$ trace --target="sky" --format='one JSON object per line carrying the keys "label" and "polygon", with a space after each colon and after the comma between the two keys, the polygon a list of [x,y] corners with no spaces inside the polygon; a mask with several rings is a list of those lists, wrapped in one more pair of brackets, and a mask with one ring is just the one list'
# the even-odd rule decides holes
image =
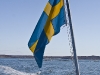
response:
{"label": "sky", "polygon": [[[0,54],[13,55],[33,55],[33,54],[29,49],[27,44],[38,21],[41,15],[48,0],[0,0]],[[80,56],[89,56],[93,55],[100,56],[100,0],[69,0],[73,27],[74,34],[76,47],[77,55]],[[46,47],[44,55],[47,56],[69,56],[71,55],[70,50],[69,42],[68,40],[67,27],[64,27],[63,29],[62,27],[60,33],[52,38],[50,42]]]}

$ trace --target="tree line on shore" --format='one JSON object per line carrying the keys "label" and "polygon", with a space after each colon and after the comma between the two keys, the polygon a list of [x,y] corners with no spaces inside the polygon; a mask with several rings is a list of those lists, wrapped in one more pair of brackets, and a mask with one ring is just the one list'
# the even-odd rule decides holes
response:
{"label": "tree line on shore", "polygon": [[[0,58],[33,58],[35,56],[29,55],[0,55]],[[78,59],[93,59],[96,60],[94,59],[100,60],[100,56],[96,56],[92,55],[93,56],[78,56]],[[73,57],[69,56],[44,56],[44,58],[53,58],[51,59],[55,58],[53,59],[57,58],[66,59],[71,59]]]}

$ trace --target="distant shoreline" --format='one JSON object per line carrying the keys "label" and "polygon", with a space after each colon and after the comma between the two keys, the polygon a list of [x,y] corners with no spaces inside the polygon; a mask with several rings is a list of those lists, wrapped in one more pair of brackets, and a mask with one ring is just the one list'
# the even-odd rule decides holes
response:
{"label": "distant shoreline", "polygon": [[[35,56],[29,55],[0,55],[0,58],[33,58]],[[78,59],[90,59],[93,60],[91,59],[96,60],[100,60],[100,56],[78,56]],[[57,58],[66,59],[71,59],[73,57],[69,56],[44,56],[44,58],[53,58],[51,59],[55,58],[53,59]]]}

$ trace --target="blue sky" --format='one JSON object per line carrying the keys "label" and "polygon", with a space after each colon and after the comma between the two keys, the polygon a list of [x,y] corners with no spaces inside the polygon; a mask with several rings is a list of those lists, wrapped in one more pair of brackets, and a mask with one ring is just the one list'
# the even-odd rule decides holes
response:
{"label": "blue sky", "polygon": [[[49,0],[0,0],[0,54],[4,54],[23,55],[32,55],[32,53],[29,49],[27,45],[27,44],[34,29],[38,21],[40,16],[42,13],[45,6],[48,1]],[[70,6],[72,18],[74,33],[75,37],[75,41],[76,45],[77,55],[83,55],[81,56],[90,55],[100,55],[100,17],[100,0],[70,0]],[[62,31],[57,35],[53,37],[51,41],[46,47],[45,51],[45,55],[52,56],[67,56],[71,55],[69,45],[68,38],[67,29],[66,27],[60,30]]]}

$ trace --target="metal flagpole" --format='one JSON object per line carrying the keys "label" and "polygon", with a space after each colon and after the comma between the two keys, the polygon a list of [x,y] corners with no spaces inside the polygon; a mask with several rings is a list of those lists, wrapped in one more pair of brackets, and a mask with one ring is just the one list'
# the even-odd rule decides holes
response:
{"label": "metal flagpole", "polygon": [[78,59],[76,51],[75,43],[73,30],[72,26],[71,15],[69,6],[69,2],[70,1],[66,0],[66,4],[67,8],[68,16],[70,29],[72,41],[73,52],[74,54],[74,59],[76,70],[76,75],[80,75],[79,70]]}

